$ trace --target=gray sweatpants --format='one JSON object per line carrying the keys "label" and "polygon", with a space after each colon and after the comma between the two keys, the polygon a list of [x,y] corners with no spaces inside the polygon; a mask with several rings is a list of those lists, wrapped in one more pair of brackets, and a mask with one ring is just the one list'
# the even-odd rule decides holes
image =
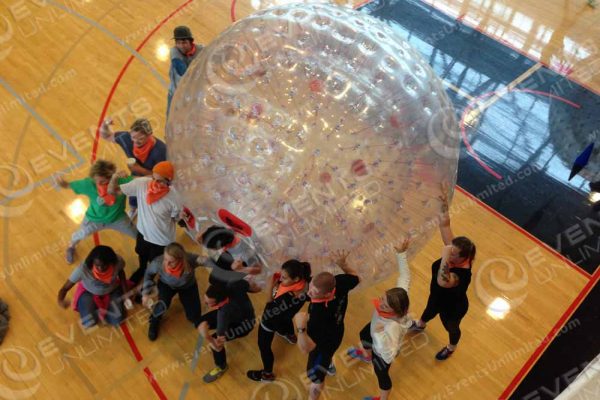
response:
{"label": "gray sweatpants", "polygon": [[137,230],[127,215],[122,218],[112,223],[100,223],[92,222],[85,218],[77,231],[72,235],[70,247],[76,246],[78,242],[96,232],[107,229],[115,230],[135,239],[137,235]]}

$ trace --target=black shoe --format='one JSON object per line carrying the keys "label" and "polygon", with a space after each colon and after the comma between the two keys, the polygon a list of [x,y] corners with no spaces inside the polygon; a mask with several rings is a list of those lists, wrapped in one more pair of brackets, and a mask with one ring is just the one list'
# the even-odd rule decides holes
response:
{"label": "black shoe", "polygon": [[267,372],[263,370],[251,370],[247,371],[247,377],[252,380],[254,381],[261,382],[271,382],[275,380],[275,375],[272,373]]}
{"label": "black shoe", "polygon": [[453,354],[454,350],[451,350],[447,347],[445,347],[437,353],[435,357],[436,359],[441,361],[445,360],[451,356]]}
{"label": "black shoe", "polygon": [[142,304],[142,294],[138,292],[137,293],[133,295],[133,302],[137,304]]}
{"label": "black shoe", "polygon": [[597,182],[590,182],[589,185],[591,191],[600,192],[600,181],[595,181]]}
{"label": "black shoe", "polygon": [[148,336],[148,337],[150,341],[154,341],[157,339],[159,331],[159,322],[157,321],[152,321],[149,323]]}
{"label": "black shoe", "polygon": [[598,212],[600,212],[600,201],[598,201],[592,205],[592,207],[593,211]]}

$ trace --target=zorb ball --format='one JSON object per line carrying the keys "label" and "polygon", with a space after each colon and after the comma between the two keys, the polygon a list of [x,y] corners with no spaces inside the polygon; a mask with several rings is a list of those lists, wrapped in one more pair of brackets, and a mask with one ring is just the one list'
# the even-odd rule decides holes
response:
{"label": "zorb ball", "polygon": [[351,251],[348,261],[368,283],[380,280],[397,270],[393,246],[409,234],[413,237],[409,251],[415,253],[436,231],[440,205],[440,185],[445,182],[453,189],[458,159],[458,131],[453,108],[442,85],[426,62],[390,27],[368,15],[334,5],[316,4],[294,4],[266,9],[239,21],[205,47],[186,73],[175,94],[167,126],[168,153],[176,168],[175,185],[198,220],[200,231],[213,224],[233,227],[258,253],[271,272],[291,257],[312,263],[314,271],[332,270],[331,253],[342,248]]}

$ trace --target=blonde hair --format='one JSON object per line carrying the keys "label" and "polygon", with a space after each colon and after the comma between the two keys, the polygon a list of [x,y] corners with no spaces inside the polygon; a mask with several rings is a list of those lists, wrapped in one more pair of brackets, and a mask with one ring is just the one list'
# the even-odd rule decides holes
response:
{"label": "blonde hair", "polygon": [[150,123],[148,119],[144,118],[139,118],[134,121],[130,128],[130,131],[136,131],[148,135],[152,134],[152,128]]}
{"label": "blonde hair", "polygon": [[185,270],[189,270],[190,267],[186,256],[186,252],[183,246],[177,242],[173,242],[166,246],[164,252],[174,258],[178,260],[183,260],[184,268]]}

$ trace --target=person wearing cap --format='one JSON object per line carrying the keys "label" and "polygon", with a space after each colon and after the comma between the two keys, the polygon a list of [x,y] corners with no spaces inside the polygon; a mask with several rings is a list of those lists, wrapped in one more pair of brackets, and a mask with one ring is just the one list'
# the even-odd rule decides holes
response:
{"label": "person wearing cap", "polygon": [[[148,176],[152,175],[152,170],[155,165],[162,161],[166,161],[167,151],[165,143],[154,136],[151,124],[147,119],[143,118],[136,119],[131,126],[129,131],[123,131],[113,132],[110,127],[113,123],[112,118],[108,117],[101,123],[100,132],[101,137],[107,140],[118,144],[123,150],[128,158],[127,164],[133,176]],[[137,206],[137,201],[135,197],[129,197],[130,212],[129,215],[133,220]]]}
{"label": "person wearing cap", "polygon": [[137,284],[142,280],[148,263],[158,256],[162,255],[166,246],[175,241],[176,233],[175,224],[181,219],[183,206],[179,194],[171,185],[174,175],[174,168],[171,162],[163,161],[154,166],[151,177],[141,177],[124,184],[118,184],[117,178],[124,175],[124,172],[117,173],[110,182],[109,190],[114,193],[121,192],[129,196],[135,196],[139,199],[138,204],[137,234],[135,250],[139,259],[139,267],[129,278],[133,283]]}
{"label": "person wearing cap", "polygon": [[202,45],[196,44],[194,43],[194,39],[190,28],[186,26],[177,26],[174,30],[175,47],[171,48],[170,53],[170,57],[171,63],[169,72],[170,84],[168,94],[167,117],[169,113],[171,101],[179,82],[187,70],[192,61],[196,58],[202,49]]}

